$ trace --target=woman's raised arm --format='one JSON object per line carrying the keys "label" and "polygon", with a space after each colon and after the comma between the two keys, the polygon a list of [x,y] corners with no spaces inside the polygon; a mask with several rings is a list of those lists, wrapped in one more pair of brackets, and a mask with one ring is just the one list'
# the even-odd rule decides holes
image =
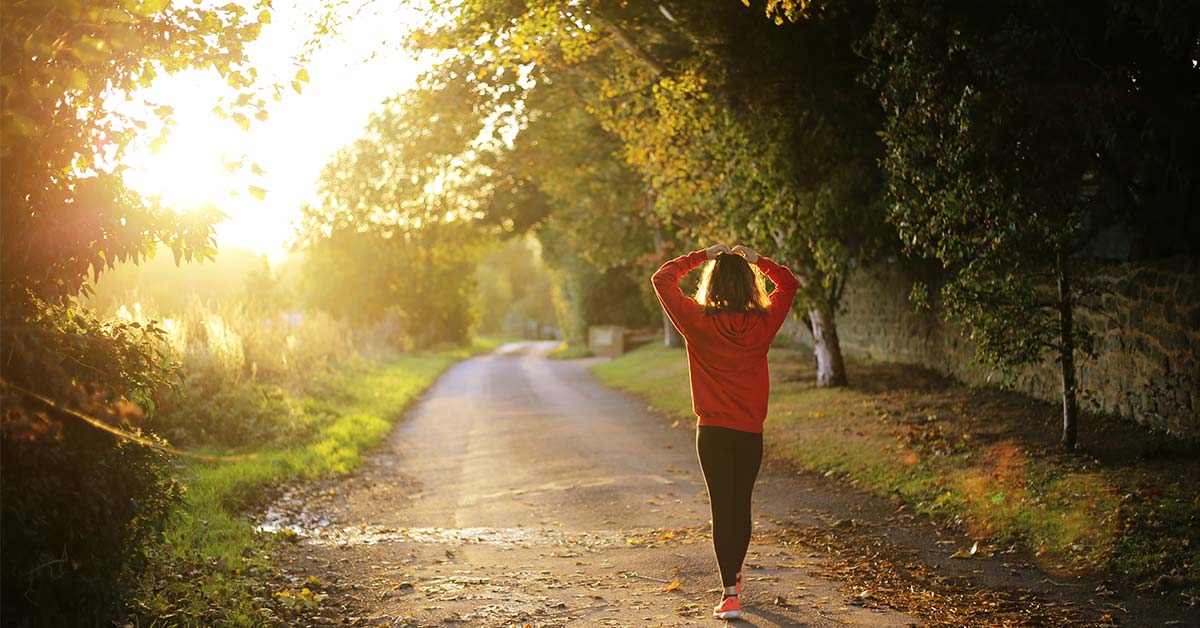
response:
{"label": "woman's raised arm", "polygon": [[668,261],[661,266],[652,276],[652,281],[657,297],[675,326],[686,338],[693,319],[701,314],[702,307],[682,292],[678,285],[679,280],[689,272],[720,253],[731,251],[727,245],[719,244],[705,249],[696,250]]}

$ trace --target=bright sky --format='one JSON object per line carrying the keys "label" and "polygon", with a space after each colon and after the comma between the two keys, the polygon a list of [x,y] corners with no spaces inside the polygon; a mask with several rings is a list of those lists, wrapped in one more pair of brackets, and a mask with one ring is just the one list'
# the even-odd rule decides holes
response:
{"label": "bright sky", "polygon": [[[253,122],[248,132],[211,112],[221,94],[231,92],[215,72],[190,71],[159,79],[136,97],[175,107],[175,127],[165,146],[155,155],[145,146],[133,147],[124,162],[132,168],[126,175],[127,185],[146,195],[160,194],[166,203],[184,211],[211,202],[230,217],[216,227],[219,247],[240,246],[267,254],[273,262],[282,259],[302,203],[315,200],[317,176],[335,151],[359,137],[371,113],[387,98],[412,86],[421,65],[395,45],[418,15],[404,3],[351,1],[338,34],[313,53],[306,67],[310,78],[300,95],[288,87],[281,103],[268,99],[269,119]],[[275,0],[272,18],[248,52],[261,80],[289,85],[297,69],[295,57],[314,28],[304,13],[318,4],[301,0]],[[260,177],[246,169],[230,174],[223,164],[244,158],[266,170]],[[249,184],[267,189],[265,200],[260,200],[246,190]]]}

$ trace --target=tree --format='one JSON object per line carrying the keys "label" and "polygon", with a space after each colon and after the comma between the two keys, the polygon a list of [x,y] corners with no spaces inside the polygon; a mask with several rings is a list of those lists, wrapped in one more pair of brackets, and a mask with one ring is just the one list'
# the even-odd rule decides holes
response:
{"label": "tree", "polygon": [[[648,282],[636,280],[652,272],[655,228],[643,186],[635,174],[616,157],[617,143],[586,110],[574,90],[559,84],[537,84],[526,92],[520,129],[510,145],[497,149],[492,167],[493,178],[505,179],[509,173],[519,173],[544,201],[547,213],[529,227],[539,237],[546,262],[553,272],[558,316],[568,347],[582,347],[586,342],[587,325],[613,323],[637,327],[645,324],[646,301],[624,303],[608,314],[590,304],[613,296],[613,291],[649,295]],[[507,208],[496,203],[493,196],[485,206],[490,216],[503,216]]]}
{"label": "tree", "polygon": [[[477,176],[469,154],[482,129],[483,120],[459,115],[468,101],[447,90],[415,90],[390,99],[371,119],[363,137],[340,151],[321,173],[320,204],[305,207],[297,246],[306,250],[306,281],[314,303],[330,312],[368,323],[390,314],[399,315],[410,339],[422,348],[441,341],[462,342],[474,321],[471,306],[475,264],[481,251],[481,233],[473,222],[479,215],[472,193]],[[448,123],[443,120],[467,120],[466,124]]]}
{"label": "tree", "polygon": [[14,0],[0,4],[0,55],[4,59],[0,121],[0,342],[3,351],[3,584],[2,623],[84,624],[109,616],[180,493],[164,453],[105,433],[70,416],[82,412],[129,432],[154,410],[156,397],[176,380],[177,370],[155,351],[163,332],[155,326],[103,322],[76,301],[100,273],[119,261],[144,259],[161,242],[180,260],[211,256],[215,212],[180,215],[124,187],[121,160],[133,136],[153,127],[170,128],[171,109],[160,106],[144,117],[116,113],[107,105],[159,75],[187,68],[212,68],[240,94],[226,109],[238,120],[264,115],[244,46],[270,17],[265,4],[251,7],[233,4],[210,10],[159,2]]}
{"label": "tree", "polygon": [[[691,3],[536,2],[518,5],[480,0],[459,5],[436,23],[446,25],[418,41],[497,66],[521,69],[538,89],[568,92],[616,141],[615,151],[634,173],[649,212],[643,222],[651,227],[660,259],[671,243],[681,248],[719,239],[743,241],[779,257],[809,279],[802,298],[816,341],[821,385],[841,385],[846,381],[834,321],[846,272],[852,263],[864,263],[876,255],[889,230],[882,217],[880,180],[874,162],[882,150],[873,124],[880,116],[872,94],[855,80],[866,62],[854,55],[851,45],[870,26],[870,3],[860,1],[792,27],[804,33],[778,28],[738,6]],[[487,84],[490,73],[475,78]]]}
{"label": "tree", "polygon": [[1075,356],[1089,352],[1088,332],[1075,316],[1087,290],[1080,267],[1089,263],[1087,247],[1099,231],[1117,225],[1138,232],[1163,219],[1197,230],[1196,151],[1179,150],[1200,140],[1200,110],[1195,72],[1195,29],[1200,20],[1200,8],[1180,3],[1175,12],[1148,14],[1138,3],[1108,2],[1081,13],[1068,6],[1033,2],[1008,3],[1002,7],[946,2],[914,4],[887,0],[868,39],[875,59],[870,79],[880,91],[885,109],[886,169],[892,201],[891,216],[908,252],[937,259],[950,272],[940,294],[948,318],[962,323],[977,347],[977,359],[1005,368],[1040,362],[1047,351],[1056,355],[1061,370],[1063,447],[1075,447],[1078,413]]}
{"label": "tree", "polygon": [[491,334],[524,336],[529,331],[528,324],[536,325],[539,330],[544,326],[555,326],[556,318],[551,297],[551,278],[542,260],[541,248],[532,237],[513,237],[485,252],[476,270],[479,297],[480,317],[479,330]]}
{"label": "tree", "polygon": [[[653,258],[647,255],[655,241],[646,221],[651,218],[639,179],[614,155],[615,141],[585,109],[568,76],[555,85],[531,80],[522,69],[504,69],[478,56],[452,57],[423,78],[421,87],[408,97],[411,101],[436,102],[452,97],[455,106],[429,109],[438,113],[421,122],[429,129],[426,148],[413,149],[416,153],[450,151],[438,138],[454,129],[471,129],[474,138],[458,144],[453,167],[470,175],[447,177],[445,191],[453,194],[461,205],[476,208],[473,220],[494,237],[507,238],[531,232],[538,237],[546,264],[552,271],[557,315],[568,346],[581,346],[585,341],[589,314],[599,311],[583,303],[602,285],[601,278],[614,268],[625,274],[649,275]],[[634,280],[631,284],[650,297],[649,288]],[[640,321],[638,312],[630,311],[626,320]]]}
{"label": "tree", "polygon": [[785,262],[805,279],[798,303],[812,333],[818,365],[817,386],[843,386],[847,380],[836,327],[836,314],[850,268],[876,259],[890,235],[883,218],[881,182],[875,162],[883,149],[875,134],[879,117],[872,93],[856,81],[865,64],[854,52],[853,44],[869,26],[872,13],[870,2],[845,2],[839,8],[779,28],[732,5],[690,4],[672,7],[665,20],[684,41],[673,46],[687,52],[662,65],[660,74],[650,63],[630,72],[644,75],[619,83],[651,79],[650,89],[604,103],[601,114],[608,127],[624,139],[627,159],[638,167],[655,192],[657,205],[696,241],[728,240],[745,242]]}

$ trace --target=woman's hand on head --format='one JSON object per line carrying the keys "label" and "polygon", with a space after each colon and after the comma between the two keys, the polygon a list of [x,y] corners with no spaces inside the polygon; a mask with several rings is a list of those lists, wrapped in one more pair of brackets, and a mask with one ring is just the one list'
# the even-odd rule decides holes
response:
{"label": "woman's hand on head", "polygon": [[717,244],[707,248],[706,251],[707,258],[711,260],[721,253],[730,253],[731,251],[730,247],[725,244]]}
{"label": "woman's hand on head", "polygon": [[743,245],[736,245],[730,252],[743,255],[749,264],[757,262],[759,256],[754,251]]}

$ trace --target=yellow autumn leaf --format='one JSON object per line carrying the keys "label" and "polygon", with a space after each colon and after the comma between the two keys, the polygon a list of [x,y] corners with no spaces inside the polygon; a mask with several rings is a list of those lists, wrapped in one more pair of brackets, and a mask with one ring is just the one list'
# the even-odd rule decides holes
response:
{"label": "yellow autumn leaf", "polygon": [[664,588],[663,587],[662,592],[668,592],[673,591],[680,588],[681,584],[679,579],[674,580]]}

